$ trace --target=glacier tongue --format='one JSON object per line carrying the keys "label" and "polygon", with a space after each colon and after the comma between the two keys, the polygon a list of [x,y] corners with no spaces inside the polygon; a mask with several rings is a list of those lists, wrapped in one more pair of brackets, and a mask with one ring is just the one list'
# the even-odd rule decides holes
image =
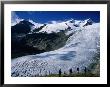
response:
{"label": "glacier tongue", "polygon": [[67,41],[65,46],[57,50],[52,51],[34,55],[29,55],[17,58],[18,59],[13,59],[11,62],[11,74],[13,77],[16,76],[44,76],[50,74],[58,74],[59,69],[61,69],[63,73],[69,73],[69,69],[72,68],[72,69],[75,73],[77,67],[78,67],[82,70],[85,67],[90,66],[88,65],[94,61],[93,56],[94,58],[95,53],[97,53],[97,48],[100,47],[98,43],[99,43],[99,37],[100,39],[99,33],[100,25],[99,23],[94,23],[94,24],[81,28],[80,26],[73,35],[69,37],[69,39]]}

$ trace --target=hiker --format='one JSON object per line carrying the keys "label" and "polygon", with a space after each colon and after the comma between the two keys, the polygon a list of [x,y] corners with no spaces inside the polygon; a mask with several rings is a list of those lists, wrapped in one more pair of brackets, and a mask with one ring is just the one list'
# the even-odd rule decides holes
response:
{"label": "hiker", "polygon": [[79,68],[77,68],[77,71],[79,75]]}
{"label": "hiker", "polygon": [[60,78],[62,71],[61,73],[61,68],[59,71],[59,76]]}
{"label": "hiker", "polygon": [[71,76],[72,73],[72,68],[69,70]]}
{"label": "hiker", "polygon": [[85,66],[84,73],[85,71],[85,75],[86,77],[87,68]]}

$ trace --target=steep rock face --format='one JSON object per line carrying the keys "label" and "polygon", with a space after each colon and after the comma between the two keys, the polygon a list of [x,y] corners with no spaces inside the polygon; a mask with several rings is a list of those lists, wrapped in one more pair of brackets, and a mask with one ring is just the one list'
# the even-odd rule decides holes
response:
{"label": "steep rock face", "polygon": [[33,27],[33,24],[25,20],[24,20],[22,21],[21,21],[17,24],[11,27],[11,50],[12,58],[18,56],[18,53],[23,54],[24,48],[26,51],[26,48],[29,48],[23,44],[25,43],[21,41],[24,36],[30,32],[31,28],[32,25]]}
{"label": "steep rock face", "polygon": [[25,20],[22,21],[14,26],[11,27],[11,33],[14,34],[12,33],[21,34],[21,33],[25,34],[29,33],[31,29],[31,26],[33,26],[33,24]]}

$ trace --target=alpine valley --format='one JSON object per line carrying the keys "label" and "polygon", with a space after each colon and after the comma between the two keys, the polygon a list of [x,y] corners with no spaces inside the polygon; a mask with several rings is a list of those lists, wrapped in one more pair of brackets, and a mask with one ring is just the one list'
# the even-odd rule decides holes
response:
{"label": "alpine valley", "polygon": [[42,23],[37,23],[31,20],[21,20],[13,25],[11,27],[11,57],[12,55],[11,64],[11,76],[16,77],[30,77],[47,76],[51,74],[58,74],[60,69],[61,69],[62,73],[65,74],[69,74],[69,69],[72,69],[72,72],[76,73],[76,69],[79,68],[81,73],[82,72],[83,72],[84,67],[87,67],[89,70],[90,68],[93,73],[99,72],[99,70],[95,70],[97,69],[92,67],[91,65],[95,64],[97,68],[100,66],[96,64],[99,62],[100,54],[100,23],[96,23],[89,18],[90,19],[80,20],[76,20],[72,19],[63,21],[54,21],[50,23],[40,24]]}

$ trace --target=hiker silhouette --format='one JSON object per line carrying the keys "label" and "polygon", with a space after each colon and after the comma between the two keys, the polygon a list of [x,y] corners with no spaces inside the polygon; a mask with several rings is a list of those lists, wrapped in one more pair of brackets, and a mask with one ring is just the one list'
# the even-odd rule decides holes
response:
{"label": "hiker silhouette", "polygon": [[59,71],[59,76],[60,78],[62,71],[61,73],[61,68]]}
{"label": "hiker silhouette", "polygon": [[70,74],[72,74],[72,68],[69,70]]}
{"label": "hiker silhouette", "polygon": [[84,70],[85,74],[86,77],[87,68],[85,66]]}
{"label": "hiker silhouette", "polygon": [[77,72],[79,73],[79,68],[77,68]]}

